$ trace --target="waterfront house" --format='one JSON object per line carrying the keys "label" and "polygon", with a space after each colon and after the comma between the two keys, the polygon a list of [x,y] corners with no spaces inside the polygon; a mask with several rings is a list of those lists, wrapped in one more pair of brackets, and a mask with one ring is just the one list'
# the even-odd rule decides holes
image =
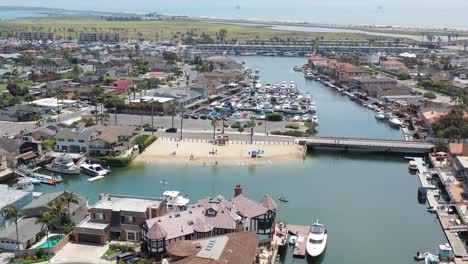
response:
{"label": "waterfront house", "polygon": [[0,184],[0,229],[4,228],[10,224],[5,217],[5,210],[8,206],[13,205],[18,209],[21,209],[32,201],[33,197],[32,192],[28,192],[11,188],[7,185]]}
{"label": "waterfront house", "polygon": [[353,77],[348,80],[348,86],[351,88],[356,89],[360,89],[364,90],[373,87],[379,87],[383,88],[396,86],[397,84],[397,80],[391,78],[385,77]]}
{"label": "waterfront house", "polygon": [[43,226],[37,222],[39,218],[33,217],[29,217],[25,218],[18,219],[18,239],[17,241],[16,229],[15,225],[11,225],[4,229],[0,230],[0,250],[6,250],[10,251],[15,250],[21,250],[26,249],[30,246],[38,242],[38,236],[42,231]]}
{"label": "waterfront house", "polygon": [[14,139],[8,138],[2,137],[4,138],[0,138],[0,148],[4,149],[8,153],[6,157],[7,165],[8,167],[12,168],[19,164],[25,164],[34,158],[38,157],[42,155],[42,147],[40,142],[36,142],[31,140],[26,141],[21,139]]}
{"label": "waterfront house", "polygon": [[9,166],[8,161],[9,159],[11,162],[12,158],[12,154],[6,150],[1,148],[0,149],[0,180],[4,179],[3,178],[8,176],[13,173],[13,172]]}
{"label": "waterfront house", "polygon": [[[22,209],[24,214],[29,217],[40,217],[41,213],[47,211],[51,212],[51,204],[55,201],[63,201],[63,196],[68,191],[60,191],[58,192],[44,194],[33,200]],[[74,194],[75,202],[70,203],[70,208],[67,208],[67,203],[64,204],[65,210],[62,214],[62,219],[65,219],[70,213],[70,220],[75,224],[79,223],[86,217],[87,213],[87,198],[84,197],[75,193]]]}
{"label": "waterfront house", "polygon": [[380,65],[382,69],[390,71],[406,71],[407,69],[407,68],[404,63],[401,62],[397,60],[391,59],[387,59],[389,60],[381,61]]}
{"label": "waterfront house", "polygon": [[251,264],[255,263],[257,250],[259,239],[255,232],[239,232],[214,237],[190,241],[182,240],[177,241],[171,244],[167,248],[167,252],[171,263],[176,264],[203,264],[216,263]]}
{"label": "waterfront house", "polygon": [[97,125],[90,128],[91,130],[96,131],[96,136],[90,140],[89,145],[88,153],[93,156],[118,156],[125,153],[128,150],[134,146],[132,139],[140,133],[140,129],[136,126],[116,125],[110,125],[106,126],[102,125]]}
{"label": "waterfront house", "polygon": [[452,164],[454,172],[454,175],[457,176],[463,177],[464,181],[467,182],[468,182],[468,156],[456,156],[453,160]]}
{"label": "waterfront house", "polygon": [[242,70],[242,64],[231,58],[222,56],[213,56],[215,57],[210,57],[206,59],[207,61],[213,65],[215,71],[217,70],[221,70],[221,71],[225,70],[238,71]]}
{"label": "waterfront house", "polygon": [[213,72],[209,72],[203,73],[203,77],[209,81],[217,81],[221,83],[228,84],[234,82],[238,82],[241,80],[242,74],[238,71],[229,71],[227,72],[215,71]]}
{"label": "waterfront house", "polygon": [[59,131],[55,136],[56,140],[55,150],[58,151],[74,153],[87,153],[89,149],[89,145],[91,140],[97,136],[97,132],[89,128],[80,126],[75,128],[65,128]]}
{"label": "waterfront house", "polygon": [[270,196],[266,195],[260,202],[256,202],[247,197],[242,194],[242,186],[237,185],[235,189],[235,196],[230,200],[226,199],[220,195],[216,197],[208,197],[198,201],[197,206],[192,208],[188,208],[186,211],[169,213],[163,216],[150,219],[142,226],[142,235],[144,243],[143,248],[151,255],[159,255],[166,252],[166,247],[173,242],[181,240],[190,240],[204,238],[236,232],[247,231],[252,231],[258,234],[270,235],[273,230],[273,224],[276,217],[276,213],[277,205]]}
{"label": "waterfront house", "polygon": [[144,224],[147,219],[164,215],[167,211],[166,200],[159,198],[154,198],[114,195],[107,195],[101,194],[99,200],[96,204],[89,208],[89,216],[76,226],[73,234],[76,242],[104,244],[110,239],[114,239],[124,241],[141,241],[141,230],[140,226]]}
{"label": "waterfront house", "polygon": [[188,87],[192,90],[195,91],[200,94],[202,94],[204,98],[205,97],[218,94],[225,86],[218,81],[214,80],[210,81],[202,77],[196,79],[194,83],[193,83]]}

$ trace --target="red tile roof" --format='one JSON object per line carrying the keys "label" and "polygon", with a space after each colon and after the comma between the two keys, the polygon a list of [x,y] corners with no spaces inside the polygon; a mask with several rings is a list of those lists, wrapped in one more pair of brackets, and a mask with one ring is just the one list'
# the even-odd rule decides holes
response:
{"label": "red tile roof", "polygon": [[129,89],[129,87],[133,84],[133,80],[118,80],[114,82],[114,87],[115,85],[116,89],[121,90],[125,90]]}

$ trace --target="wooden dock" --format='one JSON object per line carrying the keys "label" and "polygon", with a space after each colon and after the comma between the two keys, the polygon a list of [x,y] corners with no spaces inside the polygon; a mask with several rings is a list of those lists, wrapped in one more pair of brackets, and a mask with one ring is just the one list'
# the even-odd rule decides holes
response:
{"label": "wooden dock", "polygon": [[288,223],[287,228],[288,232],[298,237],[298,239],[295,245],[294,244],[293,255],[294,257],[305,258],[306,254],[307,240],[310,228],[309,226],[295,225],[289,225]]}
{"label": "wooden dock", "polygon": [[370,139],[358,138],[325,137],[309,137],[311,138],[297,139],[296,142],[302,145],[307,145],[310,147],[355,151],[370,152],[395,153],[428,153],[432,151],[434,147],[432,143],[417,141],[393,140]]}

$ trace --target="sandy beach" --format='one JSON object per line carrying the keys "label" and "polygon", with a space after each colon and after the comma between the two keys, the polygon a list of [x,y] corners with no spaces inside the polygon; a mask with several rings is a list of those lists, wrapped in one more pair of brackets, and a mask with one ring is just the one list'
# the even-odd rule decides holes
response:
{"label": "sandy beach", "polygon": [[[224,146],[218,146],[210,143],[196,142],[187,142],[167,141],[157,140],[135,159],[133,163],[164,163],[186,165],[194,164],[210,166],[215,165],[243,165],[282,162],[303,158],[304,151],[303,147],[295,144],[256,144],[252,145],[248,144],[228,144]],[[260,157],[252,158],[248,152],[261,150],[265,153]]]}

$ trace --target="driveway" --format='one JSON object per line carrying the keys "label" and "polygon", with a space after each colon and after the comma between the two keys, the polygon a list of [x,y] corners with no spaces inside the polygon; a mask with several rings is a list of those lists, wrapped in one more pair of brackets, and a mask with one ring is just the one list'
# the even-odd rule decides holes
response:
{"label": "driveway", "polygon": [[10,261],[14,256],[14,254],[12,253],[7,253],[3,252],[5,253],[0,253],[0,264],[6,264],[10,262]]}
{"label": "driveway", "polygon": [[107,245],[93,245],[72,243],[70,242],[63,247],[51,260],[50,263],[66,263],[70,264],[72,263],[91,264],[102,263],[102,264],[115,263],[101,259],[100,258],[106,251],[110,247]]}

